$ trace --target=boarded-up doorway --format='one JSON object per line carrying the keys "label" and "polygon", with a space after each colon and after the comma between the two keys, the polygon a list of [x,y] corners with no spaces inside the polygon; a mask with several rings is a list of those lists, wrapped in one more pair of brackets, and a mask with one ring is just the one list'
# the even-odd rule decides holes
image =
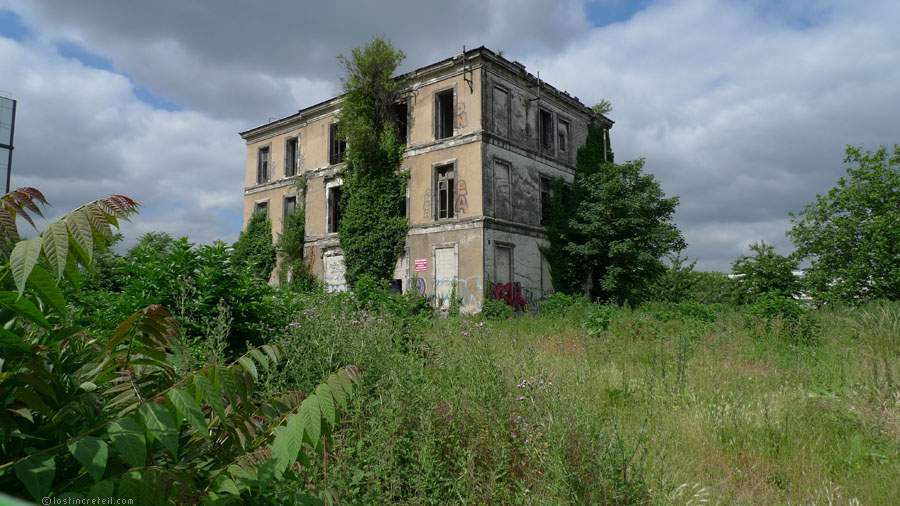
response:
{"label": "boarded-up doorway", "polygon": [[455,244],[452,246],[438,247],[434,249],[434,257],[435,279],[434,284],[436,301],[439,307],[445,308],[449,306],[453,286],[456,282],[458,275],[457,248]]}

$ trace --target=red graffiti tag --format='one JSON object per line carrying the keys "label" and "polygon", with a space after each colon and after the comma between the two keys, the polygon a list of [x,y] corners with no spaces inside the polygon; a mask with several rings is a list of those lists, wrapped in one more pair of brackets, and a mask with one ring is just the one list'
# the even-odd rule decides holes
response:
{"label": "red graffiti tag", "polygon": [[492,284],[490,295],[492,299],[499,300],[503,300],[517,312],[520,308],[524,311],[527,307],[527,304],[522,295],[522,288],[519,282],[514,283],[498,284]]}

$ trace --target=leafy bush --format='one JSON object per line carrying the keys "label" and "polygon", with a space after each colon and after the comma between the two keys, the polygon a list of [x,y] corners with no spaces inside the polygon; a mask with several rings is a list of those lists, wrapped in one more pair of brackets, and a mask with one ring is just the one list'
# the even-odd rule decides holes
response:
{"label": "leafy bush", "polygon": [[812,343],[817,323],[815,318],[808,308],[801,302],[791,297],[787,297],[770,293],[766,293],[758,297],[756,301],[746,308],[748,326],[752,328],[760,326],[766,332],[780,334],[784,332],[789,339],[795,342],[807,344]]}
{"label": "leafy bush", "polygon": [[585,329],[589,335],[594,336],[598,335],[604,332],[608,329],[610,324],[619,312],[620,308],[614,304],[609,303],[605,304],[596,304],[588,314],[583,324]]}
{"label": "leafy bush", "polygon": [[140,308],[157,303],[172,309],[189,341],[205,337],[206,323],[218,317],[220,303],[229,309],[232,321],[227,333],[231,353],[241,354],[247,342],[261,344],[260,336],[265,321],[272,325],[280,325],[284,317],[273,303],[273,289],[256,277],[251,266],[230,261],[233,254],[224,242],[218,241],[211,245],[196,245],[183,238],[174,240],[166,234],[150,233],[144,235],[125,255],[114,259],[115,287],[111,290],[97,289],[84,291],[78,295],[79,309],[75,316],[77,322],[98,331],[111,331],[121,320]]}
{"label": "leafy bush", "polygon": [[590,302],[586,297],[578,295],[571,295],[560,292],[556,292],[549,295],[546,300],[540,302],[540,311],[541,315],[549,318],[561,318],[569,315],[573,312],[576,312],[590,307]]}
{"label": "leafy bush", "polygon": [[799,279],[792,272],[798,268],[797,260],[777,254],[773,245],[760,242],[750,246],[753,256],[742,255],[732,263],[732,271],[736,276],[737,294],[739,303],[753,302],[763,294],[773,294],[790,297],[799,294],[800,288]]}
{"label": "leafy bush", "polygon": [[233,246],[232,261],[240,265],[250,265],[255,276],[259,279],[268,281],[276,263],[276,250],[273,244],[271,223],[266,213],[256,212],[251,217],[247,224],[246,230],[242,232]]}
{"label": "leafy bush", "polygon": [[694,324],[703,327],[708,326],[716,321],[716,307],[689,300],[677,303],[645,303],[640,306],[641,311],[648,313],[658,320],[664,321],[679,320],[687,324]]}
{"label": "leafy bush", "polygon": [[[354,366],[343,368],[305,395],[294,390],[260,397],[254,386],[279,363],[283,350],[270,344],[254,348],[229,365],[213,364],[185,374],[173,365],[180,352],[177,323],[159,304],[141,308],[115,327],[108,339],[93,337],[79,327],[66,324],[68,307],[58,283],[63,277],[76,287],[79,283],[78,264],[91,271],[93,251],[111,237],[111,227],[136,212],[137,204],[123,195],[101,199],[70,212],[32,239],[20,240],[14,222],[18,213],[31,222],[28,212],[41,213],[35,202],[46,203],[39,191],[25,187],[0,198],[0,244],[15,244],[4,252],[6,260],[0,267],[0,301],[3,329],[0,333],[0,403],[0,488],[39,499],[49,496],[72,499],[117,497],[154,503],[215,503],[238,499],[280,503],[309,501],[308,472],[339,422],[338,407],[344,408],[361,370]],[[331,493],[324,491],[317,497],[333,503]]]}
{"label": "leafy bush", "polygon": [[480,313],[483,318],[491,320],[504,319],[513,316],[515,313],[514,309],[504,301],[497,299],[485,298],[482,304],[481,311]]}

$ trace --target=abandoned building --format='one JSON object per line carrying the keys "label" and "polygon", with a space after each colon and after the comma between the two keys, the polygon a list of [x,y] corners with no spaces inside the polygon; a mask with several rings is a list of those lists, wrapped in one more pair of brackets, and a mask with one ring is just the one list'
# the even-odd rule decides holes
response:
{"label": "abandoned building", "polygon": [[[574,180],[576,150],[585,143],[589,121],[608,129],[614,122],[529,73],[522,64],[508,60],[482,46],[397,77],[403,84],[405,101],[396,105],[407,122],[398,125],[406,144],[404,167],[410,170],[405,212],[410,224],[404,253],[395,270],[395,286],[434,297],[436,304],[448,304],[454,283],[463,311],[478,311],[485,297],[502,298],[515,307],[533,307],[552,290],[549,268],[538,247],[546,242],[541,220],[552,179]],[[298,205],[306,205],[305,255],[314,273],[333,291],[346,289],[342,251],[338,239],[343,159],[347,145],[336,137],[336,115],[342,103],[339,96],[241,133],[247,144],[244,201],[244,227],[252,213],[265,212],[271,218],[274,240],[282,229],[283,218]],[[298,188],[295,178],[306,175],[305,191]]]}

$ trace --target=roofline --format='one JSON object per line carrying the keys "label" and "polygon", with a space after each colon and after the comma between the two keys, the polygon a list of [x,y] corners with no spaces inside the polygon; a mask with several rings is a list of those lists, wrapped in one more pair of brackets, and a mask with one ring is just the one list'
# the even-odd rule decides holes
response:
{"label": "roofline", "polygon": [[[461,60],[467,61],[472,57],[480,57],[488,59],[507,68],[508,70],[518,74],[525,80],[538,83],[542,90],[549,90],[558,98],[568,102],[575,107],[580,107],[592,119],[597,119],[611,127],[615,122],[604,115],[595,111],[567,92],[561,91],[526,71],[525,65],[517,61],[511,61],[482,45],[478,47],[433,63],[394,77],[395,81],[407,81],[438,70],[455,65]],[[327,109],[331,106],[338,106],[345,95],[343,93],[337,96],[299,110],[298,112],[275,120],[239,133],[242,138],[246,139],[258,131],[285,123],[313,112]]]}

